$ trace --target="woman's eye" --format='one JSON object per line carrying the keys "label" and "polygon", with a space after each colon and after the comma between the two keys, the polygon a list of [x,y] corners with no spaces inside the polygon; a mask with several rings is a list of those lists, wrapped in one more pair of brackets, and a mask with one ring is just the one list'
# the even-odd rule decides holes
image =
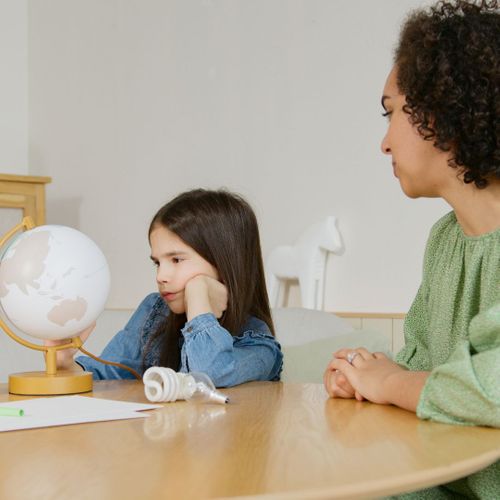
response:
{"label": "woman's eye", "polygon": [[180,263],[183,259],[175,257],[173,259],[172,257],[172,261],[175,265],[176,264]]}
{"label": "woman's eye", "polygon": [[153,266],[155,267],[159,267],[159,262],[155,261],[152,261]]}
{"label": "woman's eye", "polygon": [[389,120],[392,113],[391,111],[386,111],[382,113],[382,116],[388,118]]}

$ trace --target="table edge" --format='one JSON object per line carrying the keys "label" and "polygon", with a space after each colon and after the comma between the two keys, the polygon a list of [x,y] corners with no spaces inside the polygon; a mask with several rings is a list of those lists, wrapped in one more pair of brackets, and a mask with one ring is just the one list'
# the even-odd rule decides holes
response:
{"label": "table edge", "polygon": [[239,496],[235,497],[223,497],[228,498],[269,500],[274,499],[300,499],[307,498],[311,500],[328,499],[339,499],[348,500],[380,497],[414,491],[447,483],[467,476],[487,467],[500,459],[500,449],[485,452],[480,455],[450,465],[413,472],[388,478],[365,481],[355,485],[338,486],[326,487],[289,492],[281,492]]}

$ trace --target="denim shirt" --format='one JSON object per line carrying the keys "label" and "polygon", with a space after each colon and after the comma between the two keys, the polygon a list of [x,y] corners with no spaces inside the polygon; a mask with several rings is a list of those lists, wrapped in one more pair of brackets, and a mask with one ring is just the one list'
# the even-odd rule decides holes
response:
{"label": "denim shirt", "polygon": [[[204,313],[187,322],[181,331],[181,364],[178,371],[183,372],[195,371],[207,373],[217,387],[227,387],[255,380],[279,380],[283,357],[279,344],[272,335],[266,323],[254,317],[249,318],[237,336],[232,335],[222,327],[212,313]],[[138,307],[123,330],[117,333],[103,350],[101,357],[106,360],[122,363],[132,368],[139,373],[143,374],[143,352],[150,337],[170,312],[161,295],[154,293],[147,296]],[[86,370],[93,372],[93,379],[130,379],[134,376],[126,370],[98,362],[86,356],[79,356],[74,360]],[[156,342],[144,361],[145,368],[159,365],[160,345]]]}

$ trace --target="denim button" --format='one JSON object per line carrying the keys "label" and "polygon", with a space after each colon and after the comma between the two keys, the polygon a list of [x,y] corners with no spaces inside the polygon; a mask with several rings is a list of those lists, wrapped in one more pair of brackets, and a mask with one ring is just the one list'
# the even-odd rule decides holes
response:
{"label": "denim button", "polygon": [[187,332],[192,332],[193,328],[191,326],[187,328]]}

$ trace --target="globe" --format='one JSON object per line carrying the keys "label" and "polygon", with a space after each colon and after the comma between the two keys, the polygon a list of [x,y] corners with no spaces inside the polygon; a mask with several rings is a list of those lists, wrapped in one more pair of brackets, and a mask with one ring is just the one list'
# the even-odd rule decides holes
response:
{"label": "globe", "polygon": [[44,225],[24,232],[13,238],[0,256],[0,305],[5,315],[12,324],[21,331],[35,338],[57,340],[73,337],[93,323],[104,308],[110,290],[110,273],[106,259],[96,244],[84,234],[70,227],[55,225]]}

